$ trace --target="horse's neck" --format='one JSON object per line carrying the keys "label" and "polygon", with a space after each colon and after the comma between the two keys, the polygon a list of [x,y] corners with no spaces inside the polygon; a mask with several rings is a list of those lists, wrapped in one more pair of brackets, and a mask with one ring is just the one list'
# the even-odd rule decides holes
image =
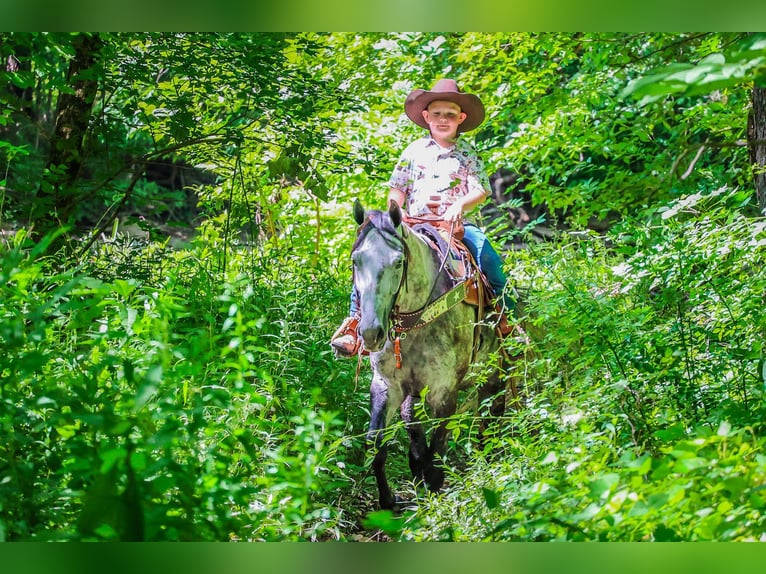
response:
{"label": "horse's neck", "polygon": [[399,292],[397,303],[401,311],[412,311],[423,307],[436,297],[444,293],[446,289],[446,278],[444,272],[440,273],[440,262],[436,253],[429,245],[414,232],[410,231],[406,240],[409,253],[409,257],[405,282]]}

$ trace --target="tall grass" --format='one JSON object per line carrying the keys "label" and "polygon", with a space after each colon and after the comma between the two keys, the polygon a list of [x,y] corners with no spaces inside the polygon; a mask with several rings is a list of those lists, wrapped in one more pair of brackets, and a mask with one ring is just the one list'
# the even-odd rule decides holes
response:
{"label": "tall grass", "polygon": [[[339,538],[346,517],[338,493],[354,483],[348,472],[361,442],[345,438],[354,434],[354,417],[345,416],[347,384],[353,380],[353,366],[335,362],[326,343],[335,318],[325,311],[331,298],[341,296],[333,273],[293,265],[275,252],[267,267],[259,268],[246,253],[231,252],[225,268],[219,266],[220,254],[211,253],[211,243],[202,240],[192,249],[174,252],[155,245],[99,246],[86,263],[56,274],[60,261],[43,257],[44,249],[29,244],[21,233],[3,249],[0,322],[2,421],[6,439],[0,447],[0,537],[6,540],[266,540]],[[139,266],[148,273],[131,273],[146,259],[161,259],[161,265]]]}

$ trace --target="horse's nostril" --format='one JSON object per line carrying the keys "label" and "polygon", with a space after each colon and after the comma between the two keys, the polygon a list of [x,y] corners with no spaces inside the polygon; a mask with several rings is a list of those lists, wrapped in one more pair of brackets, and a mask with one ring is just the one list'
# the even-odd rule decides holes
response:
{"label": "horse's nostril", "polygon": [[372,351],[376,351],[380,349],[385,340],[385,334],[383,328],[379,325],[367,328],[361,332],[364,343],[366,349]]}

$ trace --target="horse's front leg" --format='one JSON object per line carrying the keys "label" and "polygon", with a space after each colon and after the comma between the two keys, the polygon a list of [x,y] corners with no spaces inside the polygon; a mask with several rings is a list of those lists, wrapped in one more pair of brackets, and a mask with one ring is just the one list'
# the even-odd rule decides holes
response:
{"label": "horse's front leg", "polygon": [[410,440],[409,455],[409,464],[413,479],[417,482],[421,482],[425,480],[424,471],[428,464],[429,452],[425,434],[421,423],[415,420],[413,407],[414,401],[413,396],[406,396],[400,408],[402,418],[406,425],[407,432]]}
{"label": "horse's front leg", "polygon": [[384,433],[388,418],[387,414],[389,401],[388,385],[375,375],[371,384],[370,393],[371,398],[370,407],[370,424],[367,436],[368,448],[375,448],[375,454],[372,465],[379,493],[379,503],[381,508],[391,510],[395,509],[395,499],[386,478],[385,469],[385,464],[387,456],[387,446],[385,442]]}
{"label": "horse's front leg", "polygon": [[433,413],[438,424],[432,432],[430,444],[428,449],[429,455],[424,472],[424,476],[427,484],[430,491],[435,492],[439,490],[443,486],[444,480],[444,471],[442,459],[446,449],[446,441],[448,434],[447,424],[449,423],[448,418],[454,414],[456,409],[456,397],[446,397],[438,405],[432,406]]}

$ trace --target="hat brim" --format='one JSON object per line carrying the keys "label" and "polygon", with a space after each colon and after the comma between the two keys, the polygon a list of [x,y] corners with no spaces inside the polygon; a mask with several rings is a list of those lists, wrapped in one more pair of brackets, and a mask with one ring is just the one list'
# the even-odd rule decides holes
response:
{"label": "hat brim", "polygon": [[475,95],[461,92],[429,91],[418,89],[412,91],[407,97],[405,103],[405,112],[409,119],[419,126],[425,129],[430,129],[421,113],[434,101],[449,101],[458,105],[467,117],[458,128],[458,132],[468,132],[479,126],[485,118],[485,109],[480,99]]}

